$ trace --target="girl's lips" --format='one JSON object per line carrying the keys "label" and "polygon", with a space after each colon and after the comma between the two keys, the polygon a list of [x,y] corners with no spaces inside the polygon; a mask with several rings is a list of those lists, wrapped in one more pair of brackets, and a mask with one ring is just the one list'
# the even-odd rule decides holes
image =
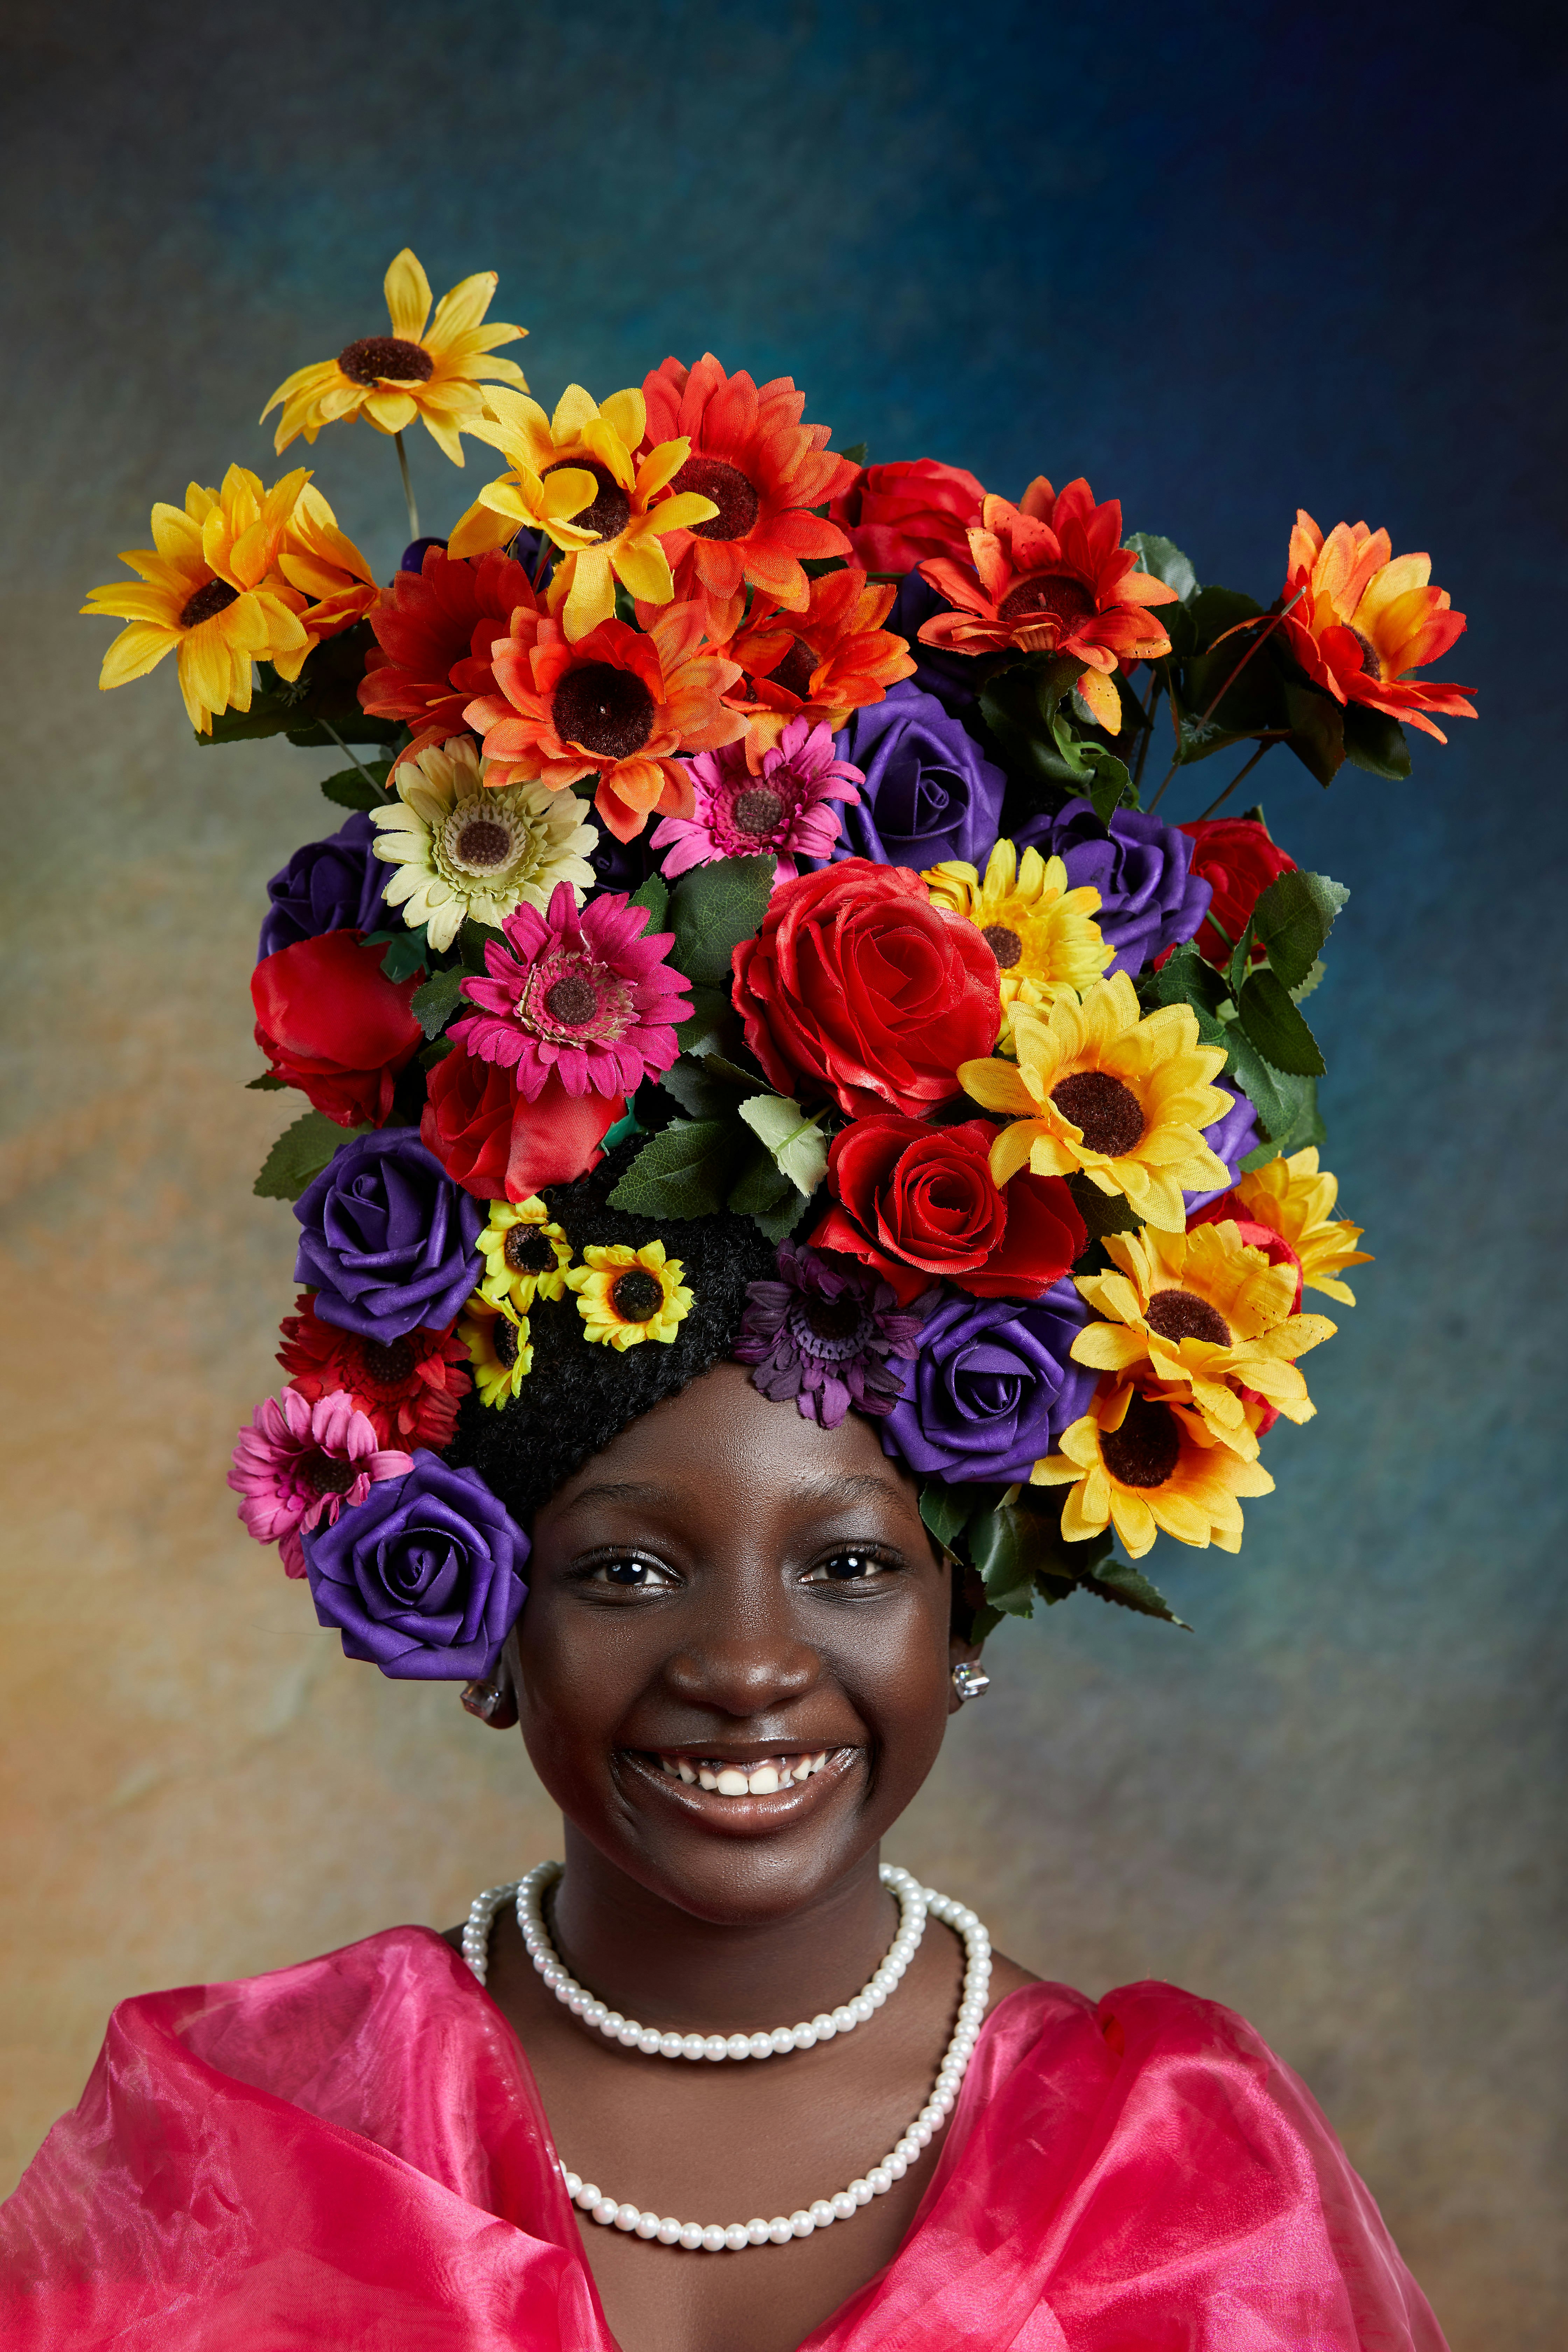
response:
{"label": "girl's lips", "polygon": [[[697,1757],[628,1749],[618,1751],[616,1763],[632,1769],[640,1785],[647,1787],[703,1827],[721,1832],[742,1834],[777,1829],[814,1812],[858,1765],[861,1750],[853,1747],[795,1752],[793,1765],[811,1767],[805,1778],[783,1777],[784,1756],[763,1759],[742,1767],[705,1759],[700,1769]],[[744,1793],[702,1786],[702,1778],[752,1780],[771,1764],[779,1777],[778,1788]],[[678,1769],[684,1761],[694,1777],[689,1780]]]}

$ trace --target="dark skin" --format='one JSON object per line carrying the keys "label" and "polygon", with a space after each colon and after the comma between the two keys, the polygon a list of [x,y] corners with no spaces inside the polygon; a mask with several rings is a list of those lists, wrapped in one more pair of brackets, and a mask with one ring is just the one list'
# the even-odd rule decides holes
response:
{"label": "dark skin", "polygon": [[[628,1428],[561,1489],[535,1517],[529,1599],[508,1659],[530,1759],[564,1815],[566,1873],[547,1916],[564,1965],[605,2002],[660,2031],[749,2032],[807,2019],[852,1997],[881,1961],[897,1927],[897,1906],[877,1878],[879,1843],[926,1779],[954,1706],[950,1667],[976,1652],[952,1634],[952,1572],[920,1520],[916,1483],[884,1454],[874,1425],[852,1414],[832,1433],[760,1396],[741,1367],[723,1363]],[[489,1990],[524,2048],[563,2161],[620,2200],[703,2223],[788,2214],[859,2177],[898,2140],[926,2100],[957,2012],[964,1957],[958,1937],[932,1920],[903,1982],[871,2022],[832,2042],[759,2063],[688,2064],[622,2050],[573,2019],[534,1974],[508,1906],[492,1932]],[[644,2242],[580,2218],[581,2235],[610,2327],[625,2352],[791,2352],[897,2253],[942,2149],[941,2135],[892,2192],[808,2239],[716,2258]],[[780,1795],[730,1800],[669,1778],[660,1756],[756,1764],[827,1752],[826,1768]],[[1037,1979],[997,1956],[990,2000]]]}

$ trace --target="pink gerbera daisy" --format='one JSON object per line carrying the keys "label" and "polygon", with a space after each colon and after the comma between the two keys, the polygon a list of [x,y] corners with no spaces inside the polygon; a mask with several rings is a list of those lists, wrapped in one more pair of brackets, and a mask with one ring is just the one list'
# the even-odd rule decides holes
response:
{"label": "pink gerbera daisy", "polygon": [[334,1391],[312,1402],[292,1388],[279,1399],[268,1399],[256,1408],[251,1426],[240,1430],[227,1482],[242,1497],[238,1515],[258,1542],[279,1541],[285,1571],[295,1579],[306,1573],[301,1534],[321,1523],[333,1524],[342,1506],[362,1503],[374,1481],[405,1475],[414,1467],[410,1454],[381,1447],[373,1424],[345,1391]]}
{"label": "pink gerbera daisy", "polygon": [[553,1069],[568,1095],[630,1096],[647,1073],[663,1071],[678,1058],[675,1024],[688,1016],[689,982],[663,960],[675,940],[671,932],[643,936],[649,915],[621,892],[597,896],[579,911],[570,884],[558,884],[544,915],[523,905],[503,923],[508,947],[488,940],[484,950],[488,976],[463,982],[464,994],[482,1010],[453,1024],[447,1034],[477,1059],[514,1068],[519,1090],[528,1101],[537,1100]]}
{"label": "pink gerbera daisy", "polygon": [[795,878],[797,856],[827,859],[842,827],[836,803],[858,804],[864,772],[836,757],[831,728],[801,714],[787,722],[778,744],[763,754],[760,772],[752,772],[743,742],[700,754],[689,761],[695,794],[694,816],[664,818],[649,839],[654,851],[668,849],[662,871],[670,879],[694,866],[731,856],[757,855],[773,848],[778,856],[775,881]]}

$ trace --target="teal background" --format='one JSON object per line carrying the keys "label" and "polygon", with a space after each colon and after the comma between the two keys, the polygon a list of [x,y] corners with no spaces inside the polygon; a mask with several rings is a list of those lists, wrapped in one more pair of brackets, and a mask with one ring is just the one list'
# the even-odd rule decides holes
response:
{"label": "teal background", "polygon": [[[235,1528],[222,1479],[234,1425],[273,1381],[271,1330],[291,1299],[287,1213],[247,1191],[278,1114],[254,1096],[246,978],[265,878],[296,841],[329,828],[310,755],[267,745],[216,755],[193,746],[168,673],[103,701],[92,690],[106,633],[71,616],[163,499],[239,461],[277,471],[257,412],[285,373],[381,326],[381,273],[408,241],[437,289],[491,265],[533,390],[616,389],[673,352],[795,377],[839,443],[963,463],[1003,491],[1082,473],[1137,526],[1175,537],[1205,578],[1273,596],[1295,508],[1388,526],[1397,551],[1422,546],[1471,625],[1439,672],[1474,685],[1482,712],[1390,785],[1347,768],[1327,793],[1279,751],[1255,779],[1276,836],[1352,890],[1311,1015],[1328,1056],[1329,1161],[1377,1260],[1310,1373],[1319,1418],[1269,1444],[1279,1494],[1251,1507],[1240,1559],[1160,1546],[1151,1564],[1193,1634],[1074,1603],[994,1643],[993,1694],[962,1717],[900,1854],[977,1904],[1020,1961],[1090,1988],[1165,1975],[1242,2007],[1319,2094],[1462,2352],[1556,2346],[1563,2315],[1562,1787],[1563,1356],[1563,34],[1545,9],[1012,6],[716,5],[364,5],[255,16],[14,4],[4,37],[5,221],[6,1080],[0,1168],[14,1504],[5,1536],[3,1760],[17,1906],[5,1943],[12,2172],[84,2075],[111,1999],[145,1985],[270,1966],[405,1916],[442,1920],[553,1841],[520,1755],[457,1721],[450,1695],[390,1687],[337,1658]],[[360,426],[297,447],[365,551],[389,567],[404,537],[391,449]],[[479,449],[460,479],[419,434],[412,449],[426,529],[447,529],[485,476]],[[1225,780],[1215,761],[1166,803],[1195,814]]]}

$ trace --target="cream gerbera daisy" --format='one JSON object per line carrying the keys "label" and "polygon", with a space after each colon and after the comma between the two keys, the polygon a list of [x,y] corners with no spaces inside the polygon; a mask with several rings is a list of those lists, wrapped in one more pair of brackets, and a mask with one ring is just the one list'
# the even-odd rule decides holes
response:
{"label": "cream gerbera daisy", "polygon": [[1066,990],[1083,992],[1099,981],[1116,952],[1093,919],[1102,903],[1093,887],[1069,887],[1063,860],[1026,846],[1020,857],[1012,841],[1003,839],[993,847],[983,880],[974,866],[959,860],[942,863],[921,875],[934,904],[964,917],[977,928],[996,958],[1003,1006],[1047,1004]]}
{"label": "cream gerbera daisy", "polygon": [[619,1352],[650,1339],[670,1344],[693,1303],[693,1293],[684,1286],[682,1261],[667,1257],[663,1243],[656,1240],[635,1252],[626,1244],[591,1244],[583,1251],[585,1263],[566,1272],[565,1286],[576,1293],[587,1340],[615,1348]]}
{"label": "cream gerbera daisy", "polygon": [[1348,1220],[1334,1220],[1331,1215],[1337,1200],[1338,1178],[1320,1170],[1318,1149],[1314,1145],[1241,1176],[1231,1196],[1240,1213],[1279,1233],[1300,1260],[1303,1284],[1350,1306],[1355,1305],[1354,1294],[1338,1276],[1351,1265],[1374,1263],[1371,1255],[1355,1248],[1364,1230]]}
{"label": "cream gerbera daisy", "polygon": [[505,1300],[521,1314],[531,1308],[537,1297],[556,1302],[565,1295],[565,1271],[572,1260],[572,1248],[561,1226],[551,1219],[546,1203],[536,1195],[517,1202],[500,1201],[489,1203],[489,1221],[478,1236],[476,1245],[485,1261],[486,1272],[480,1287],[485,1297],[499,1302]]}
{"label": "cream gerbera daisy", "polygon": [[1337,1327],[1323,1316],[1293,1314],[1297,1286],[1294,1265],[1272,1265],[1262,1251],[1244,1244],[1234,1223],[1222,1223],[1175,1234],[1147,1227],[1138,1234],[1106,1235],[1103,1245],[1118,1270],[1077,1277],[1077,1288],[1103,1319],[1088,1325],[1072,1343],[1072,1359],[1101,1371],[1128,1372],[1145,1365],[1171,1396],[1194,1406],[1214,1435],[1248,1459],[1256,1457],[1258,1444],[1239,1388],[1252,1390],[1289,1420],[1300,1423],[1315,1414],[1296,1359],[1333,1334]]}
{"label": "cream gerbera daisy", "polygon": [[559,882],[571,883],[579,906],[595,877],[585,855],[598,842],[596,828],[582,820],[582,803],[569,792],[553,792],[539,782],[487,787],[476,741],[463,735],[404,761],[395,772],[400,804],[372,810],[376,856],[397,869],[384,887],[385,903],[401,908],[410,929],[426,923],[430,947],[440,951],[450,948],[467,917],[495,929],[523,902],[543,911]]}
{"label": "cream gerbera daisy", "polygon": [[483,1403],[499,1410],[518,1395],[521,1381],[531,1372],[533,1358],[528,1317],[519,1314],[509,1301],[489,1297],[481,1290],[472,1295],[457,1324],[458,1334],[468,1349],[475,1384]]}
{"label": "cream gerbera daisy", "polygon": [[1073,1542],[1100,1533],[1110,1523],[1134,1560],[1147,1553],[1161,1530],[1193,1547],[1239,1551],[1244,1528],[1239,1499],[1273,1492],[1275,1483],[1265,1468],[1215,1438],[1199,1415],[1184,1409],[1178,1399],[1108,1378],[1102,1383],[1089,1412],[1063,1433],[1059,1453],[1037,1462],[1029,1476],[1032,1485],[1069,1485],[1061,1521],[1064,1538]]}
{"label": "cream gerbera daisy", "polygon": [[1201,1129],[1223,1117],[1233,1099],[1210,1083],[1226,1063],[1225,1048],[1201,1045],[1194,1013],[1186,1003],[1159,1008],[1142,1019],[1131,979],[1123,973],[1095,983],[1080,999],[1063,992],[1045,1013],[1013,1009],[1016,1065],[995,1058],[961,1064],[958,1077],[970,1097],[989,1111],[1015,1115],[991,1148],[991,1174],[999,1186],[1026,1164],[1037,1175],[1068,1175],[1080,1171],[1107,1195],[1122,1195],[1144,1222],[1175,1233],[1185,1227],[1184,1191],[1210,1190],[1227,1181],[1229,1171],[1203,1140]]}

